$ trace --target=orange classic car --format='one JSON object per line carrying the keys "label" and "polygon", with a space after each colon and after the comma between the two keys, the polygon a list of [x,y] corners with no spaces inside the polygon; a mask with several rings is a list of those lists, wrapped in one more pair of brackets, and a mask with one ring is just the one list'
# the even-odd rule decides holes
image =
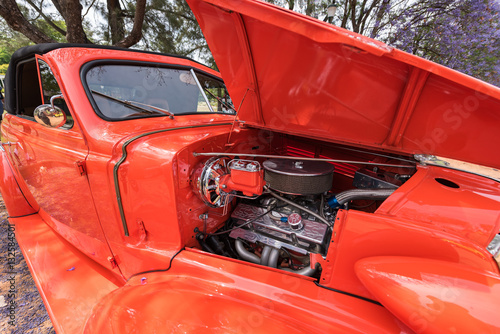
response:
{"label": "orange classic car", "polygon": [[348,31],[263,2],[247,0],[188,0],[217,62],[220,74],[194,61],[180,57],[108,47],[64,44],[35,45],[19,50],[13,55],[6,81],[6,110],[1,129],[0,187],[15,234],[57,333],[500,333],[500,281],[498,259],[500,248],[500,157],[500,90],[486,83]]}

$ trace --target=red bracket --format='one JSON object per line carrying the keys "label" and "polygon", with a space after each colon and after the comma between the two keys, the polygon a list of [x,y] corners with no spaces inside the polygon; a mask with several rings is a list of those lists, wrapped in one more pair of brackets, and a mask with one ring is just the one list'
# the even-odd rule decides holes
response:
{"label": "red bracket", "polygon": [[143,221],[139,220],[138,222],[137,220],[140,236],[140,242],[142,242],[146,240],[147,234]]}
{"label": "red bracket", "polygon": [[81,176],[83,176],[87,174],[86,170],[86,166],[85,161],[76,161],[75,164]]}
{"label": "red bracket", "polygon": [[107,258],[111,265],[111,268],[114,269],[118,267],[118,264],[116,258],[112,256],[110,256]]}

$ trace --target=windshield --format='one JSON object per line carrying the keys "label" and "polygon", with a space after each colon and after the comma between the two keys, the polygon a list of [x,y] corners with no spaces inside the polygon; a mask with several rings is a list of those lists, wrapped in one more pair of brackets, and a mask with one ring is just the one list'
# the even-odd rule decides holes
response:
{"label": "windshield", "polygon": [[139,117],[149,117],[155,115],[174,115],[204,113],[234,113],[233,106],[224,84],[221,80],[186,69],[177,69],[139,65],[122,65],[106,64],[92,67],[86,74],[86,82],[100,113],[105,117],[111,119],[119,119]]}

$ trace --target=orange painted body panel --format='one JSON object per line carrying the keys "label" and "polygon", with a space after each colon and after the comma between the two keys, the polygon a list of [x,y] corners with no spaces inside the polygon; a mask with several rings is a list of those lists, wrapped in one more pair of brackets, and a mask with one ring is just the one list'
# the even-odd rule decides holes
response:
{"label": "orange painted body panel", "polygon": [[3,195],[5,205],[8,211],[9,217],[25,216],[31,214],[36,213],[36,211],[29,203],[26,199],[25,196],[20,188],[9,162],[3,147],[0,147],[0,188]]}
{"label": "orange painted body panel", "polygon": [[[496,181],[484,178],[473,174],[459,173],[455,171],[437,167],[422,168],[392,196],[377,209],[378,214],[418,221],[424,224],[464,238],[478,245],[486,247],[500,228],[500,184]],[[444,185],[437,181],[446,180],[456,183],[457,188]]]}
{"label": "orange painted body panel", "polygon": [[488,252],[483,248],[459,236],[454,236],[422,225],[409,220],[396,219],[353,211],[349,211],[340,222],[340,232],[331,247],[327,258],[330,262],[331,268],[321,280],[324,285],[369,298],[374,298],[358,280],[354,271],[354,264],[359,260],[367,257],[376,256],[396,255],[421,257],[465,264],[489,271],[498,273],[498,268]]}
{"label": "orange painted body panel", "polygon": [[366,286],[383,304],[416,332],[423,333],[499,333],[500,325],[498,321],[498,309],[500,297],[500,280],[497,274],[462,265],[457,266],[448,262],[416,258],[396,257],[378,257],[363,259],[356,264],[356,273]]}
{"label": "orange painted body panel", "polygon": [[[446,304],[445,313],[430,316],[428,331],[448,330],[448,321],[460,313],[451,304],[469,309],[476,287],[485,305],[493,309],[494,301],[485,297],[481,289],[490,289],[495,297],[500,270],[491,253],[500,230],[500,180],[448,168],[417,164],[412,153],[435,153],[493,167],[500,166],[494,153],[498,142],[497,110],[500,103],[500,91],[484,83],[321,22],[258,1],[188,0],[206,35],[239,115],[220,113],[185,114],[109,120],[94,109],[93,94],[82,80],[90,64],[124,63],[192,69],[218,79],[220,74],[188,59],[132,51],[76,46],[58,48],[36,56],[47,63],[57,80],[74,123],[70,129],[45,127],[32,117],[9,110],[2,123],[2,138],[6,152],[1,158],[0,188],[10,213],[38,214],[15,220],[18,240],[47,306],[56,330],[61,333],[248,332],[306,332],[409,333],[420,330],[407,317],[422,308],[428,295],[439,297],[440,284],[428,284],[429,275],[458,279],[465,294]],[[268,156],[336,159],[327,190],[288,194],[266,177],[268,170],[248,174],[244,171],[213,173],[212,167],[223,171],[228,160],[256,160],[262,167]],[[489,314],[482,324],[479,316],[463,317],[464,329],[475,324],[486,331],[496,331],[500,326]],[[377,184],[394,188],[383,197],[378,189],[362,186],[357,178],[371,172]],[[382,198],[356,198],[336,207],[334,199],[356,189]],[[286,183],[298,188],[312,185],[301,175],[322,176],[285,171]],[[207,202],[226,192],[228,200],[221,204]],[[224,163],[213,165],[205,154],[213,154]],[[452,107],[463,102],[464,108],[474,101],[475,111]],[[181,81],[188,87],[197,87],[189,80]],[[308,167],[304,164],[288,164],[294,168]],[[211,105],[200,98],[197,105]],[[407,281],[416,282],[414,291]]]}
{"label": "orange painted body panel", "polygon": [[409,329],[392,317],[383,307],[318,287],[309,279],[305,279],[295,275],[284,275],[277,271],[256,267],[250,267],[244,262],[218,258],[190,250],[184,250],[173,260],[171,269],[165,273],[150,273],[136,276],[129,281],[126,286],[109,295],[98,305],[94,314],[88,321],[85,333],[114,332],[124,333],[133,331],[137,333],[151,333],[157,331],[165,333],[309,333],[315,332],[322,333],[342,332],[359,333],[410,333]]}
{"label": "orange painted body panel", "polygon": [[8,115],[3,122],[5,140],[16,144],[9,145],[10,157],[37,203],[44,212],[44,216],[48,224],[66,238],[77,244],[80,249],[103,265],[111,269],[108,259],[111,255],[97,215],[87,177],[81,174],[76,163],[85,161],[87,154],[87,147],[81,135],[75,126],[72,130],[56,130],[58,135],[54,136],[53,130],[28,120]]}
{"label": "orange painted body panel", "polygon": [[[499,231],[500,203],[489,198],[498,192],[499,183],[469,174],[452,171],[437,167],[420,168],[412,179],[399,188],[373,215],[353,210],[345,211],[337,217],[336,230],[327,258],[334,276],[327,271],[321,279],[321,284],[369,298],[375,298],[359,281],[354,271],[354,264],[363,258],[375,256],[409,256],[448,261],[452,263],[463,264],[483,270],[498,273],[498,267],[486,247],[493,237],[490,231]],[[408,207],[423,206],[426,207],[409,215],[402,209],[389,215],[385,208],[393,208],[395,203]],[[437,177],[450,178],[460,185],[459,190],[443,186],[436,181]],[[480,214],[472,214],[467,210],[480,210]],[[430,216],[439,210],[440,215]],[[474,187],[470,187],[472,181],[476,183]],[[460,207],[450,203],[461,203]],[[418,197],[413,191],[419,192]]]}
{"label": "orange painted body panel", "polygon": [[187,0],[198,20],[230,93],[236,106],[243,102],[238,116],[250,125],[307,137],[399,152],[432,154],[499,168],[500,161],[491,153],[499,140],[497,111],[500,107],[500,89],[476,79],[333,25],[261,1],[241,0]]}
{"label": "orange painted body panel", "polygon": [[11,219],[10,222],[14,224],[16,237],[45,305],[57,333],[80,333],[92,311],[93,306],[103,297],[125,283],[120,278],[88,258],[76,248],[62,238],[37,215],[33,215],[28,217]]}

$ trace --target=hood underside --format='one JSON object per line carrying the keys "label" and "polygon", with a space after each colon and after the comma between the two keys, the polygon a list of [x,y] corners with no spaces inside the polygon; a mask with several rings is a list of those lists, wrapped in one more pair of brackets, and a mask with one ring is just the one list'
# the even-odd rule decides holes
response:
{"label": "hood underside", "polygon": [[500,168],[500,160],[493,154],[500,139],[500,90],[494,86],[434,63],[392,48],[382,43],[306,16],[259,1],[247,0],[187,0],[200,25],[238,111],[238,118],[251,126],[335,142],[408,154],[432,154],[496,168]]}

